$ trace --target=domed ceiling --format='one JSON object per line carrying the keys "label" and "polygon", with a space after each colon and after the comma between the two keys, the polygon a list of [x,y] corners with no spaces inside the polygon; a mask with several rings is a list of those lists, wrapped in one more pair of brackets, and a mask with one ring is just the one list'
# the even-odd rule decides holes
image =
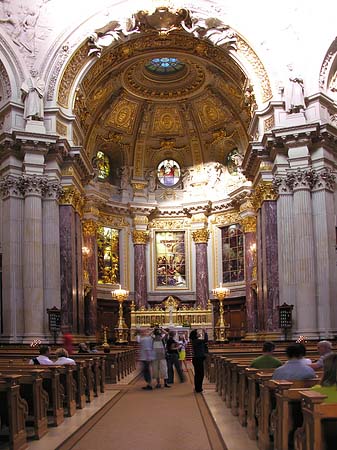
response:
{"label": "domed ceiling", "polygon": [[106,152],[117,167],[127,165],[134,168],[134,177],[141,178],[147,170],[154,169],[163,158],[171,158],[177,160],[182,168],[213,162],[225,163],[227,155],[235,148],[243,155],[248,143],[247,131],[253,109],[253,95],[247,96],[252,93],[248,79],[226,49],[216,47],[210,42],[201,40],[178,30],[164,36],[148,33],[110,47],[91,65],[78,90],[74,109],[84,137],[84,145],[92,157],[99,150]]}

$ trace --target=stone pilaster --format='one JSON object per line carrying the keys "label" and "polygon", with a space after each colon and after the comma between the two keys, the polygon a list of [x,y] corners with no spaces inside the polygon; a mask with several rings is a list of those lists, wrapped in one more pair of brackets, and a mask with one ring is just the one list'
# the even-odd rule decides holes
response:
{"label": "stone pilaster", "polygon": [[312,191],[312,202],[313,224],[314,240],[316,260],[316,265],[317,307],[317,330],[321,338],[330,338],[336,336],[337,324],[337,310],[335,294],[337,290],[336,267],[336,257],[335,242],[336,238],[334,206],[334,199],[333,195],[335,184],[335,176],[330,169],[325,168],[316,172],[318,177]]}
{"label": "stone pilaster", "polygon": [[316,181],[316,173],[309,169],[289,173],[287,177],[291,177],[293,184],[294,198],[293,202],[295,263],[296,277],[296,333],[310,337],[316,337],[317,319],[316,292],[315,293],[316,285],[315,258],[311,195],[311,189],[314,185]]}
{"label": "stone pilaster", "polygon": [[2,339],[5,342],[18,342],[22,337],[24,333],[24,318],[23,313],[24,309],[23,298],[23,255],[22,251],[24,230],[23,223],[24,201],[22,191],[19,187],[18,179],[8,175],[7,177],[0,179],[0,193],[2,197],[2,245],[3,295],[2,324],[3,328]]}
{"label": "stone pilaster", "polygon": [[[43,239],[43,270],[44,302],[44,311],[55,306],[60,309],[61,305],[60,267],[60,246],[59,223],[59,205],[58,200],[62,192],[60,182],[56,181],[49,181],[47,187],[42,204]],[[44,322],[44,329],[46,336],[49,332],[47,316]]]}
{"label": "stone pilaster", "polygon": [[97,234],[98,224],[92,220],[87,220],[82,223],[83,237],[83,243],[88,253],[84,251],[83,253],[84,295],[85,323],[85,331],[86,335],[95,335],[97,328]]}
{"label": "stone pilaster", "polygon": [[209,232],[206,228],[202,228],[197,230],[192,233],[193,240],[195,244],[196,254],[196,306],[200,306],[206,309],[209,296],[208,267],[207,256],[207,247],[209,236]]}
{"label": "stone pilaster", "polygon": [[148,231],[140,230],[134,230],[132,235],[134,246],[134,293],[135,303],[137,307],[147,306],[147,290],[146,267],[146,245],[148,241],[149,237]]}
{"label": "stone pilaster", "polygon": [[24,301],[24,341],[28,342],[33,338],[44,337],[44,325],[46,313],[44,309],[43,280],[43,261],[42,238],[42,197],[47,185],[47,181],[45,177],[33,176],[25,176],[21,178],[22,187],[25,196],[24,201],[24,226],[23,249],[23,279]]}
{"label": "stone pilaster", "polygon": [[279,299],[280,304],[286,303],[294,305],[296,310],[296,278],[295,255],[294,230],[293,213],[294,215],[292,181],[285,176],[275,178],[274,185],[277,190],[279,195],[277,201],[277,224],[278,246],[279,286]]}

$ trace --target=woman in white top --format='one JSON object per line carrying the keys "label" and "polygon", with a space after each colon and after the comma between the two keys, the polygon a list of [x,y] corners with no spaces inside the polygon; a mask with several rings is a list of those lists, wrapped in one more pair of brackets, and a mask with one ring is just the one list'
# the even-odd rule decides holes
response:
{"label": "woman in white top", "polygon": [[60,348],[55,351],[55,353],[57,360],[53,363],[56,365],[76,365],[76,363],[73,359],[69,358],[69,355],[67,351],[63,348]]}

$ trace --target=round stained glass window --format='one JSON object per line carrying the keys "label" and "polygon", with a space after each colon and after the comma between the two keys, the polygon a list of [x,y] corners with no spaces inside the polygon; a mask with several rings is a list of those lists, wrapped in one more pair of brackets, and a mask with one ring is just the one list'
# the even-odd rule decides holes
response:
{"label": "round stained glass window", "polygon": [[157,176],[160,183],[166,187],[172,187],[176,185],[180,180],[181,174],[181,170],[179,164],[174,160],[167,159],[160,162],[157,168]]}
{"label": "round stained glass window", "polygon": [[185,64],[181,62],[178,58],[174,57],[163,57],[161,58],[152,58],[149,62],[145,64],[146,69],[152,73],[162,75],[169,74],[173,74],[181,71],[185,66]]}

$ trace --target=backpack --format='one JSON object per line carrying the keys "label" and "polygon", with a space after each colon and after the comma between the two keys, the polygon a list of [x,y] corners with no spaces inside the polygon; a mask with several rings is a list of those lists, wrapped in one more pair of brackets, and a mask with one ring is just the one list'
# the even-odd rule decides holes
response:
{"label": "backpack", "polygon": [[40,363],[38,359],[36,358],[38,357],[34,357],[32,360],[34,365],[40,365]]}

